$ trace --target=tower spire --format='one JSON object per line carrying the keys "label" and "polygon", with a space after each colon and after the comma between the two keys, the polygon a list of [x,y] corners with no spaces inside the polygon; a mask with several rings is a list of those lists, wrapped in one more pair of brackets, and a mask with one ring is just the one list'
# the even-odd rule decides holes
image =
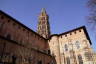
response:
{"label": "tower spire", "polygon": [[43,13],[47,13],[46,12],[45,8],[42,8],[41,12]]}
{"label": "tower spire", "polygon": [[41,16],[46,16],[47,14],[45,8],[42,8],[41,12]]}
{"label": "tower spire", "polygon": [[45,38],[48,38],[50,35],[50,29],[49,22],[49,18],[46,12],[45,8],[42,8],[41,13],[39,17],[38,23],[38,27],[37,31],[38,33],[39,34]]}

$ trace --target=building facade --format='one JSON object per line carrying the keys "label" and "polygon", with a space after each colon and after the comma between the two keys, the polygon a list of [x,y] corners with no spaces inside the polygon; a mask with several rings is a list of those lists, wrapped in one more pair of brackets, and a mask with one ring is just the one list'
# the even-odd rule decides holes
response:
{"label": "building facade", "polygon": [[8,15],[2,11],[0,11],[0,61],[1,63],[10,64],[51,64],[55,63],[55,60],[53,56],[51,55],[50,54],[49,43],[48,45],[47,40],[35,32],[24,25],[20,23],[20,22]]}
{"label": "building facade", "polygon": [[8,15],[2,11],[0,11],[0,63],[11,64],[92,64],[93,62],[93,58],[92,54],[93,52],[91,46],[92,44],[89,37],[86,29],[85,26],[80,27],[69,31],[61,34],[56,34],[50,35],[50,28],[49,21],[49,17],[45,10],[46,9],[42,9],[41,13],[39,17],[37,33],[32,30],[24,25],[20,23],[20,22]]}
{"label": "building facade", "polygon": [[56,61],[57,64],[93,64],[93,59],[92,55],[93,49],[92,51],[91,44],[92,44],[89,38],[86,30],[84,26],[80,27],[76,29],[72,30],[71,31],[60,34],[56,34],[51,36],[49,40],[48,40],[51,52],[51,54],[55,55]]}
{"label": "building facade", "polygon": [[[85,26],[83,26],[78,28],[77,28],[73,30],[71,30],[67,32],[60,34],[55,34],[54,36],[54,34],[50,36],[49,34],[48,38],[47,36],[49,45],[51,51],[51,55],[54,55],[56,60],[56,63],[59,64],[91,64],[93,63],[93,59],[92,55],[93,49],[92,51],[91,44],[92,44],[89,37],[86,29]],[[49,26],[50,28],[48,20],[50,19],[46,16],[48,16],[45,10],[43,8],[43,10],[40,16],[39,17],[38,29],[38,33],[45,38],[47,38],[43,36],[46,35],[48,35],[48,32],[50,35],[50,29],[48,28]],[[48,22],[47,24],[46,22],[47,22]],[[49,29],[46,29],[47,28]],[[43,31],[44,30],[46,31]],[[47,33],[44,33],[45,32]],[[45,35],[42,35],[43,34]]]}

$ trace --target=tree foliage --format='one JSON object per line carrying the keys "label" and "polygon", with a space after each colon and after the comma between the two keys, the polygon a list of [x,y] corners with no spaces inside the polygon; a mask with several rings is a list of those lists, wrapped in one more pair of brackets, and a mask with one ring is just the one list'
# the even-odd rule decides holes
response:
{"label": "tree foliage", "polygon": [[[96,29],[96,0],[88,0],[87,6],[88,6],[90,13],[89,17],[88,18],[88,23],[95,29]],[[96,30],[95,30],[95,31],[96,31]]]}

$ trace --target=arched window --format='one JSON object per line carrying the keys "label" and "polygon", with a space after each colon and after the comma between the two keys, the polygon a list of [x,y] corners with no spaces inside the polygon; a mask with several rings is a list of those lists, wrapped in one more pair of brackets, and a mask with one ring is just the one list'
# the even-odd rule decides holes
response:
{"label": "arched window", "polygon": [[77,49],[81,48],[80,47],[80,45],[79,41],[76,41],[75,46],[76,44]]}
{"label": "arched window", "polygon": [[70,58],[68,56],[66,59],[67,64],[70,64]]}
{"label": "arched window", "polygon": [[65,51],[68,51],[68,47],[66,43],[65,46]]}
{"label": "arched window", "polygon": [[79,64],[83,64],[82,56],[80,55],[78,55],[78,58]]}

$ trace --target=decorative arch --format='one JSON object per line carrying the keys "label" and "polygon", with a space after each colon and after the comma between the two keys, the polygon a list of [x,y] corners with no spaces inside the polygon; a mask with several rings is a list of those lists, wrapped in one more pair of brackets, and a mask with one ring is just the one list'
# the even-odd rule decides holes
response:
{"label": "decorative arch", "polygon": [[81,55],[78,55],[78,58],[79,64],[83,64],[83,60]]}

